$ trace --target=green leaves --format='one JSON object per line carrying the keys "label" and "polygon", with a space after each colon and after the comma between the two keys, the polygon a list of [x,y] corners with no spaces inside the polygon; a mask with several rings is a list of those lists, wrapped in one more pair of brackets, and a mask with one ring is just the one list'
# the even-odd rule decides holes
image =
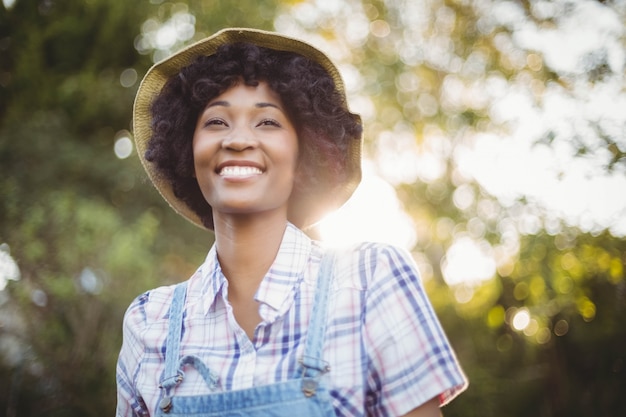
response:
{"label": "green leaves", "polygon": [[[616,175],[623,171],[623,69],[614,55],[615,45],[623,45],[624,33],[614,29],[624,14],[616,5],[595,2],[559,3],[346,0],[338,2],[251,0],[234,1],[140,2],[98,0],[67,2],[17,0],[10,10],[0,9],[0,244],[6,243],[21,275],[19,281],[10,280],[0,297],[0,407],[20,415],[112,415],[115,400],[114,367],[120,344],[122,313],[133,298],[147,289],[186,279],[203,259],[213,238],[176,216],[152,187],[135,157],[119,160],[114,151],[115,141],[129,132],[133,99],[139,80],[156,59],[229,25],[281,30],[319,45],[338,63],[347,84],[351,108],[363,114],[366,130],[365,154],[394,186],[416,229],[415,259],[419,260],[427,290],[471,380],[470,390],[445,409],[446,416],[546,415],[622,415],[626,409],[622,394],[626,389],[626,291],[624,238],[595,227],[574,226],[542,206],[535,196],[513,192],[497,197],[466,166],[478,154],[467,152],[487,135],[483,151],[493,152],[497,144],[514,145],[523,139],[547,152],[592,162],[592,175]],[[455,243],[469,243],[474,254],[492,258],[493,277],[455,282],[444,275]],[[605,37],[568,69],[553,53],[573,51],[580,42],[554,49],[549,42],[573,26],[590,39],[602,32]],[[565,180],[572,166],[555,157],[553,168],[557,182]],[[508,167],[496,156],[481,163],[499,167],[490,178],[503,176]],[[604,22],[599,31],[577,16],[586,14]],[[527,177],[540,168],[528,163],[520,176]],[[624,193],[616,184],[606,194]]]}

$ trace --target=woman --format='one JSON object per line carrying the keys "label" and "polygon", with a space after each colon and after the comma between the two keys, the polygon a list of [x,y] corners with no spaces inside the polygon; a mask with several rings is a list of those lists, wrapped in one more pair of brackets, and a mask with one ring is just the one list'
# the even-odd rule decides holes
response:
{"label": "woman", "polygon": [[118,363],[118,416],[147,415],[284,416],[439,415],[439,408],[464,389],[467,383],[423,290],[414,263],[407,254],[391,246],[367,243],[339,252],[330,251],[303,233],[326,213],[346,202],[360,180],[361,119],[349,112],[339,72],[323,53],[307,44],[278,34],[248,29],[227,29],[182,51],[153,67],[146,75],[136,97],[134,124],[138,152],[151,181],[175,210],[194,223],[215,233],[215,243],[194,276],[180,285],[157,288],[138,297],[130,306],[124,318],[124,340]]}

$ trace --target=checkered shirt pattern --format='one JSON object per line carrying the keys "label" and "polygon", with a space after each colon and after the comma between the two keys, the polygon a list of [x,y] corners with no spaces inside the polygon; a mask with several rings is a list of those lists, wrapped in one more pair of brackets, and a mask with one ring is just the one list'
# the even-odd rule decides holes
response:
{"label": "checkered shirt pattern", "polygon": [[[423,288],[413,259],[404,251],[386,244],[364,243],[352,248],[339,251],[335,265],[324,346],[324,357],[331,369],[325,377],[337,416],[400,416],[436,396],[442,406],[466,388],[467,382]],[[181,355],[199,356],[214,374],[219,375],[219,390],[237,390],[293,378],[299,368],[298,359],[302,357],[311,309],[315,298],[315,285],[323,248],[290,223],[286,229],[277,257],[256,293],[261,320],[251,341],[235,321],[228,299],[228,283],[220,268],[215,247],[211,249],[205,261],[189,280],[181,344]],[[165,349],[168,330],[168,311],[173,294],[173,285],[148,291],[135,299],[126,312],[123,327],[123,344],[119,357],[117,371],[118,394],[117,417],[154,415],[160,397],[159,382],[165,367]],[[184,380],[175,390],[175,395],[196,395],[212,393],[195,369],[186,366]]]}

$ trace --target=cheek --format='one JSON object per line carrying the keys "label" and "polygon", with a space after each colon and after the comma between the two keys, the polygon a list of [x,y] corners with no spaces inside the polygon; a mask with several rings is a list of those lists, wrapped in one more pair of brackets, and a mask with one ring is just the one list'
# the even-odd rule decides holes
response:
{"label": "cheek", "polygon": [[300,169],[301,162],[300,157],[300,156],[296,150],[293,154],[292,159],[292,168],[295,176],[297,176]]}
{"label": "cheek", "polygon": [[210,163],[212,158],[215,154],[216,150],[214,145],[212,145],[210,141],[206,140],[198,139],[194,138],[194,140],[192,144],[193,162],[195,170],[201,169],[205,167]]}
{"label": "cheek", "polygon": [[211,186],[210,182],[211,180],[211,175],[214,169],[213,160],[213,156],[215,155],[215,151],[209,143],[200,141],[196,141],[194,140],[192,148],[192,164],[191,174],[197,181],[204,195]]}
{"label": "cheek", "polygon": [[299,167],[301,164],[301,158],[300,151],[299,140],[296,138],[293,143],[291,149],[291,158],[293,162],[293,169],[296,174],[297,174]]}
{"label": "cheek", "polygon": [[300,163],[300,159],[298,141],[294,134],[292,137],[283,137],[278,141],[273,144],[271,149],[268,148],[268,152],[269,158],[274,160],[280,167],[284,174],[288,171],[292,177],[298,174]]}
{"label": "cheek", "polygon": [[282,185],[276,187],[276,191],[281,190],[280,192],[287,192],[291,194],[293,190],[297,187],[301,177],[302,177],[299,157],[298,152],[298,148],[291,143],[284,143],[280,150],[280,160],[279,165],[280,167],[276,173],[280,175],[277,179],[277,183]]}

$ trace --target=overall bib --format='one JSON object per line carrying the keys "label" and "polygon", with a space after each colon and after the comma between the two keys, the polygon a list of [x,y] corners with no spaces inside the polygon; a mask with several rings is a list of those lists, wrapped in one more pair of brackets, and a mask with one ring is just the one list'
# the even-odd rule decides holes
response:
{"label": "overall bib", "polygon": [[170,311],[170,316],[166,349],[165,372],[161,384],[162,396],[156,416],[165,417],[201,416],[208,417],[328,417],[335,416],[329,392],[320,382],[321,376],[330,370],[322,358],[322,352],[332,274],[333,256],[329,254],[323,257],[317,281],[316,294],[308,327],[304,354],[300,361],[300,367],[292,379],[282,382],[239,390],[192,396],[175,396],[175,387],[184,380],[183,366],[188,365],[193,366],[201,375],[209,387],[213,389],[217,384],[217,378],[198,357],[192,356],[179,357],[183,312],[186,294],[186,283],[179,284],[175,289]]}

